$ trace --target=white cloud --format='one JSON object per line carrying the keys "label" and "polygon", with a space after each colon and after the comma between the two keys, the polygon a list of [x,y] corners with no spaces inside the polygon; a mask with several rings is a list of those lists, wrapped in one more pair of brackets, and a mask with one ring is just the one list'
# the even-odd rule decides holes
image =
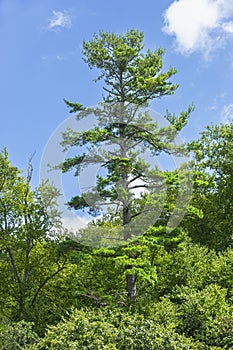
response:
{"label": "white cloud", "polygon": [[233,12],[233,1],[231,0],[216,0],[217,2],[218,7],[222,17],[227,18],[231,17]]}
{"label": "white cloud", "polygon": [[88,225],[87,224],[92,220],[84,218],[83,218],[76,216],[69,217],[67,216],[68,217],[63,217],[62,220],[63,227],[70,231],[75,232],[79,231],[79,229],[84,228]]}
{"label": "white cloud", "polygon": [[59,30],[63,28],[71,28],[72,24],[71,18],[68,12],[69,11],[64,10],[63,12],[59,11],[51,11],[53,12],[53,16],[49,21],[48,29],[53,30]]}
{"label": "white cloud", "polygon": [[233,121],[233,103],[229,104],[224,106],[222,111],[221,114],[221,123],[226,124],[232,123]]}
{"label": "white cloud", "polygon": [[233,33],[233,21],[228,21],[230,22],[223,23],[222,27],[224,31],[231,33]]}
{"label": "white cloud", "polygon": [[184,54],[189,54],[198,51],[204,52],[205,56],[208,57],[209,53],[223,45],[227,34],[233,33],[233,22],[228,20],[233,14],[233,0],[176,0],[169,6],[164,15],[165,25],[162,30],[169,35],[174,35],[176,39],[176,47],[178,51]]}

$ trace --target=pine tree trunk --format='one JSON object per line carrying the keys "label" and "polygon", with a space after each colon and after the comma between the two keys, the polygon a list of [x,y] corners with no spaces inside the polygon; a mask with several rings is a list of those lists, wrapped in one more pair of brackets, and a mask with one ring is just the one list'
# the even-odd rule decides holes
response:
{"label": "pine tree trunk", "polygon": [[[135,296],[136,298],[136,276],[133,274],[129,272],[126,275],[126,288],[128,296],[128,297],[131,301]],[[127,265],[126,268],[128,271],[134,267],[131,265]]]}
{"label": "pine tree trunk", "polygon": [[[136,277],[134,274],[130,273],[130,270],[132,270],[134,266],[132,265],[127,265],[126,268],[127,269],[126,276],[126,289],[129,300],[132,300],[135,296],[136,298]],[[131,213],[130,202],[128,198],[123,198],[122,202],[123,206],[123,225],[125,228],[124,236],[124,240],[126,241],[131,238],[131,234],[129,229],[127,229],[127,225],[130,223],[131,219]],[[127,150],[125,136],[125,128],[126,126],[123,122],[120,128],[120,135],[121,139],[120,148],[120,152],[121,158],[127,158]],[[128,182],[128,176],[127,172],[122,174],[122,185],[126,193],[129,193]],[[122,94],[122,104],[124,110],[124,97]]]}

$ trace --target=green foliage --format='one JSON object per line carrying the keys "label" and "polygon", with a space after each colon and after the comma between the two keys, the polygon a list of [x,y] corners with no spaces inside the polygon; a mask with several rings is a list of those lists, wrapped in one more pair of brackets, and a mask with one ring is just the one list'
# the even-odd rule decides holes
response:
{"label": "green foliage", "polygon": [[[143,47],[143,34],[131,29],[125,35],[99,32],[91,41],[83,43],[84,59],[91,68],[96,68],[101,72],[96,80],[104,79],[106,96],[97,108],[89,109],[78,103],[65,101],[71,113],[77,113],[78,120],[94,113],[97,122],[92,129],[80,132],[69,129],[63,135],[63,147],[67,149],[77,145],[82,152],[75,157],[67,159],[57,167],[64,172],[74,169],[76,177],[89,164],[101,164],[101,172],[97,175],[95,186],[81,196],[76,196],[68,202],[72,208],[87,210],[95,216],[106,203],[112,205],[101,218],[92,221],[87,228],[79,231],[79,238],[75,236],[65,239],[62,235],[67,233],[63,228],[57,204],[58,190],[45,181],[33,192],[30,187],[32,169],[30,161],[26,178],[9,162],[7,150],[0,152],[0,307],[1,312],[0,333],[0,349],[45,350],[89,349],[124,350],[176,350],[180,349],[207,350],[233,349],[233,252],[232,248],[233,230],[232,216],[233,158],[233,125],[208,126],[197,141],[191,142],[188,148],[194,153],[194,185],[191,203],[189,189],[190,169],[184,165],[172,172],[163,172],[156,168],[152,169],[141,157],[149,149],[154,157],[162,153],[185,155],[188,149],[173,144],[177,133],[186,125],[193,106],[178,116],[168,113],[165,117],[171,125],[162,128],[150,118],[147,108],[137,114],[139,106],[148,107],[150,101],[154,98],[172,94],[178,86],[169,80],[177,71],[173,68],[163,71],[163,50],[145,51]],[[129,289],[125,282],[129,276],[133,277],[135,294],[130,298]],[[114,152],[97,151],[102,145],[117,146]],[[137,198],[133,192],[139,188],[142,192]],[[185,217],[183,208],[188,208]]]}
{"label": "green foliage", "polygon": [[[186,149],[173,143],[178,131],[182,129],[186,124],[193,107],[189,107],[187,112],[182,112],[179,117],[169,114],[165,117],[171,124],[161,127],[153,121],[147,110],[138,110],[139,106],[147,106],[152,99],[172,94],[179,85],[173,84],[168,80],[177,72],[173,67],[166,72],[163,71],[163,58],[164,50],[160,49],[153,52],[149,50],[145,53],[143,47],[143,34],[133,29],[123,34],[107,33],[101,32],[88,42],[83,43],[84,61],[92,68],[97,68],[100,72],[97,80],[103,79],[105,83],[104,89],[107,94],[97,108],[83,109],[83,105],[66,102],[73,112],[80,110],[77,114],[78,120],[94,113],[96,120],[96,125],[91,129],[79,132],[69,129],[63,133],[62,145],[67,149],[77,146],[82,153],[73,158],[67,159],[57,167],[64,172],[74,168],[77,177],[83,169],[91,164],[98,164],[105,171],[105,175],[98,175],[96,179],[96,185],[81,195],[75,196],[69,201],[68,205],[76,210],[86,210],[94,217],[103,212],[104,205],[114,205],[118,208],[115,214],[120,219],[120,223],[124,226],[131,224],[142,211],[141,223],[153,220],[154,212],[159,211],[160,198],[164,189],[164,174],[156,168],[152,169],[141,157],[148,149],[154,157],[162,152],[170,154],[178,153],[183,154]],[[124,232],[121,241],[143,233],[145,229],[142,224],[138,227],[138,220],[131,228]],[[110,152],[100,151],[98,146],[113,146]],[[135,198],[135,189],[141,190],[141,198],[141,202]],[[146,196],[142,193],[146,191],[152,193],[146,206]],[[149,206],[153,214],[149,214]],[[92,236],[92,231],[86,235]]]}
{"label": "green foliage", "polygon": [[179,327],[187,336],[191,336],[209,345],[218,345],[222,337],[222,325],[226,318],[231,318],[232,309],[229,306],[226,301],[226,295],[227,291],[214,284],[207,285],[207,287],[200,291],[187,287],[178,288],[177,292],[177,296],[180,300],[180,309],[182,322]]}
{"label": "green foliage", "polygon": [[155,51],[148,50],[144,55],[143,50],[143,43],[144,34],[133,29],[123,35],[111,33],[102,32],[94,37],[91,41],[83,43],[83,47],[84,61],[88,64],[91,69],[96,68],[102,71],[96,80],[104,79],[107,88],[105,88],[108,94],[106,98],[106,102],[127,101],[131,103],[143,104],[149,100],[165,95],[172,94],[179,85],[166,81],[177,72],[172,66],[167,72],[162,72],[163,64],[162,57],[165,51],[161,48]]}
{"label": "green foliage", "polygon": [[[32,174],[30,163],[26,179],[21,175],[18,169],[11,165],[5,149],[0,155],[0,269],[1,282],[0,289],[0,302],[2,313],[11,319],[16,320],[30,320],[34,321],[40,330],[46,326],[42,324],[49,315],[41,308],[48,303],[46,299],[42,297],[42,292],[46,288],[49,281],[57,276],[65,267],[65,262],[64,258],[58,254],[57,248],[58,238],[61,233],[61,223],[56,204],[56,198],[59,192],[47,183],[43,183],[38,189],[33,192],[30,187],[30,182]],[[40,306],[38,308],[37,301]]]}
{"label": "green foliage", "polygon": [[[76,131],[69,129],[63,133],[62,146],[67,150],[75,146],[79,148],[79,154],[73,158],[69,158],[56,167],[64,172],[75,169],[75,176],[79,176],[82,170],[91,165],[98,165],[102,171],[96,177],[96,182],[94,186],[89,186],[87,191],[70,199],[68,205],[73,209],[86,211],[94,217],[104,213],[104,218],[91,222],[86,229],[79,230],[76,239],[79,243],[87,246],[102,247],[114,247],[114,262],[122,275],[126,280],[126,289],[129,299],[136,297],[136,279],[145,288],[154,286],[157,280],[156,269],[152,262],[152,244],[136,238],[145,233],[149,226],[153,226],[158,218],[157,213],[163,212],[162,222],[163,232],[175,206],[174,199],[179,187],[188,188],[184,180],[186,176],[185,170],[170,176],[162,172],[155,166],[151,166],[144,160],[146,152],[150,152],[153,158],[162,153],[186,155],[186,148],[174,142],[178,132],[186,125],[190,114],[193,110],[192,105],[178,117],[167,113],[166,119],[170,122],[168,126],[160,126],[151,116],[147,108],[152,99],[173,94],[178,85],[168,81],[177,71],[171,67],[167,72],[163,71],[163,49],[144,51],[143,42],[143,34],[133,29],[123,34],[106,33],[101,32],[88,42],[83,42],[83,50],[84,60],[90,68],[96,68],[101,72],[95,81],[103,79],[105,84],[104,89],[107,94],[97,108],[85,108],[81,105],[65,101],[79,120],[93,114],[96,118],[92,129],[81,131]],[[176,208],[176,216],[170,226],[170,231],[179,224],[179,218],[184,206],[182,202],[182,208]],[[166,197],[172,198],[172,203],[163,211]],[[172,184],[173,188],[167,196],[166,191],[167,182]],[[118,293],[123,294],[122,287],[119,291],[117,282],[114,288]],[[104,288],[100,287],[98,291],[104,297]],[[180,240],[176,238],[171,246],[177,245]],[[140,191],[139,198],[136,198],[136,191]],[[88,291],[85,295],[93,295]],[[108,288],[111,294],[113,288]],[[109,152],[104,148],[110,147]],[[120,249],[115,247],[123,245]],[[111,208],[107,211],[106,206]],[[182,199],[185,204],[184,195]],[[155,227],[152,234],[156,231]],[[129,244],[125,245],[126,240]]]}
{"label": "green foliage", "polygon": [[211,282],[211,277],[212,263],[217,257],[214,251],[210,251],[205,247],[201,247],[197,245],[189,244],[185,244],[177,249],[170,257],[169,265],[160,266],[160,273],[164,279],[166,275],[166,280],[164,282],[164,287],[167,291],[170,286],[174,286],[174,280],[176,285],[185,285],[190,287],[199,288],[204,288],[207,284]]}
{"label": "green foliage", "polygon": [[38,335],[33,331],[33,324],[22,321],[15,323],[7,322],[3,322],[3,320],[1,324],[0,322],[0,346],[1,350],[19,350],[24,349],[28,346],[35,343],[38,339]]}
{"label": "green foliage", "polygon": [[178,117],[173,114],[172,114],[167,111],[167,115],[165,117],[176,129],[177,131],[181,131],[186,124],[187,124],[189,115],[194,111],[194,104],[190,105],[192,106],[189,106],[187,111],[181,112],[180,116]]}
{"label": "green foliage", "polygon": [[204,349],[201,345],[178,334],[169,328],[166,329],[162,326],[153,322],[153,320],[146,319],[142,316],[123,312],[121,311],[105,309],[106,310],[84,310],[74,311],[70,316],[68,320],[64,320],[56,326],[50,327],[44,338],[30,349],[43,350],[49,349],[54,350],[64,350],[76,348],[79,349],[91,349],[96,350],[100,349],[125,350],[148,350],[152,349],[157,350],[162,349],[166,350],[195,349]]}
{"label": "green foliage", "polygon": [[232,204],[233,203],[232,192],[233,179],[232,175],[233,171],[232,162],[232,148],[233,124],[225,125],[213,125],[207,126],[205,130],[201,133],[201,137],[197,141],[193,141],[189,146],[190,150],[194,152],[196,160],[194,164],[196,172],[195,177],[195,191],[193,199],[193,206],[202,211],[202,218],[193,217],[188,219],[186,225],[192,238],[196,241],[218,250],[223,250],[232,245],[232,232],[233,228],[232,223],[232,213],[233,209]]}

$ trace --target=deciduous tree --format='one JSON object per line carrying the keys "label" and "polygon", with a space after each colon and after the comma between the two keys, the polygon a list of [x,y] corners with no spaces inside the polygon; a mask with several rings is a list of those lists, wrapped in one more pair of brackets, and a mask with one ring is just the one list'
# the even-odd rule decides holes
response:
{"label": "deciduous tree", "polygon": [[[1,281],[0,292],[1,306],[3,314],[13,319],[18,320],[30,318],[35,309],[35,305],[42,290],[46,287],[47,283],[65,268],[64,259],[56,254],[56,237],[52,234],[58,231],[55,228],[57,221],[57,217],[53,211],[54,215],[52,219],[48,216],[49,208],[54,208],[54,203],[46,203],[45,199],[50,195],[47,190],[47,197],[44,196],[45,186],[49,187],[49,185],[43,185],[35,191],[31,191],[30,184],[32,173],[31,163],[29,163],[27,178],[23,177],[19,170],[10,163],[6,149],[0,155],[0,249]],[[53,201],[57,190],[51,188]]]}

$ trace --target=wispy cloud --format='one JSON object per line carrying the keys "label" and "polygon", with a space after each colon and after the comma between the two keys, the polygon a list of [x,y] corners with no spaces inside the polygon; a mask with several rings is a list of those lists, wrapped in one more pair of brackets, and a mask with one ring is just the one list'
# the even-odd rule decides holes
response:
{"label": "wispy cloud", "polygon": [[67,56],[63,54],[44,54],[40,56],[41,60],[47,63],[48,62],[50,62],[59,61],[59,62],[67,60]]}
{"label": "wispy cloud", "polygon": [[219,110],[220,106],[222,106],[226,101],[226,94],[224,91],[223,93],[217,94],[214,98],[212,103],[208,108],[208,110],[213,111]]}
{"label": "wispy cloud", "polygon": [[233,0],[176,0],[169,6],[164,15],[165,26],[163,27],[163,31],[168,34],[175,36],[176,50],[183,54],[190,54],[196,51],[201,51],[208,59],[209,54],[218,48],[224,45],[228,36],[233,33],[233,21],[229,21],[233,14]]}
{"label": "wispy cloud", "polygon": [[65,56],[60,54],[57,54],[56,57],[57,60],[60,61],[64,61],[65,60]]}
{"label": "wispy cloud", "polygon": [[221,114],[221,123],[226,124],[232,123],[233,121],[233,103],[231,103],[229,104],[224,106],[222,111]]}
{"label": "wispy cloud", "polygon": [[72,24],[71,16],[67,10],[61,11],[54,11],[53,9],[52,14],[53,12],[53,17],[48,20],[49,24],[48,25],[48,29],[51,30],[57,31],[63,29],[63,28],[67,28],[67,29],[71,28]]}

